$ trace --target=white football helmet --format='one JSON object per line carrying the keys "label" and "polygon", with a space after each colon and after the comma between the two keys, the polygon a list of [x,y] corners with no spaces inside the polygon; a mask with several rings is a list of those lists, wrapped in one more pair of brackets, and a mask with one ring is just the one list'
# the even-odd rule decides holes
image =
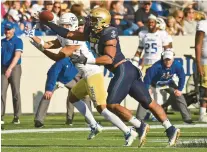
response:
{"label": "white football helmet", "polygon": [[157,27],[161,30],[165,30],[166,28],[166,24],[164,20],[162,18],[158,17],[156,21],[157,21]]}
{"label": "white football helmet", "polygon": [[74,31],[78,29],[78,18],[72,13],[65,13],[62,15],[61,16],[59,20],[59,24],[67,24],[72,26],[68,29],[71,31]]}

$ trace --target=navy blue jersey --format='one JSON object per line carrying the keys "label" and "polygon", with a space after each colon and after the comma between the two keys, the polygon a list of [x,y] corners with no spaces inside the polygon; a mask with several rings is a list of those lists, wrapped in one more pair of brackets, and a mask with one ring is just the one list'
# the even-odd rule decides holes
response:
{"label": "navy blue jersey", "polygon": [[85,36],[90,43],[91,49],[92,50],[98,55],[96,56],[103,56],[104,54],[105,42],[110,40],[115,39],[117,40],[116,51],[116,55],[115,55],[113,63],[109,65],[105,65],[106,68],[108,69],[112,69],[114,65],[124,59],[125,59],[125,57],[121,51],[120,45],[119,43],[118,32],[116,28],[111,26],[108,27],[103,29],[101,32],[97,33],[93,32],[91,28],[85,28]]}
{"label": "navy blue jersey", "polygon": [[174,83],[173,79],[172,79],[174,74],[178,76],[179,80],[178,85],[178,90],[182,91],[184,87],[185,81],[185,75],[184,70],[180,62],[179,62],[175,60],[171,66],[170,68],[166,68],[161,60],[159,61],[158,61],[154,64],[148,69],[147,70],[146,74],[144,78],[144,82],[148,89],[150,85],[156,86],[160,86],[169,85],[172,83]]}

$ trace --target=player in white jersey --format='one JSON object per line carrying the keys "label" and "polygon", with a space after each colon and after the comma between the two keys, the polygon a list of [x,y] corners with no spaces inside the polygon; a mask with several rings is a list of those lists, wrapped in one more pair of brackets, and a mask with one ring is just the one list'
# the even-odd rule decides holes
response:
{"label": "player in white jersey", "polygon": [[[130,146],[135,139],[138,135],[136,132],[126,126],[121,120],[121,119],[111,112],[106,108],[106,99],[107,95],[106,91],[104,87],[104,77],[102,71],[98,65],[82,64],[77,63],[76,66],[79,70],[83,72],[85,77],[78,82],[72,89],[70,96],[70,100],[74,105],[86,118],[91,125],[91,132],[89,135],[88,139],[94,138],[98,133],[102,131],[101,127],[97,124],[89,110],[86,111],[85,106],[78,104],[85,95],[89,95],[93,102],[96,107],[97,111],[108,120],[118,127],[124,133],[126,142],[125,146]],[[48,50],[42,49],[41,46],[37,46],[34,42],[33,44],[48,57],[56,61],[61,59],[65,57],[78,57],[82,54],[88,58],[88,60],[95,60],[94,56],[87,47],[86,42],[73,40],[65,39],[59,36],[58,35],[58,39],[62,47],[63,47],[58,54],[56,54]],[[79,24],[76,16],[71,13],[64,13],[60,18],[60,25],[66,28],[69,28],[70,31],[74,31],[78,29],[75,27]]]}
{"label": "player in white jersey", "polygon": [[[141,31],[139,34],[139,45],[136,53],[132,60],[132,62],[135,66],[140,68],[139,64],[139,60],[143,52],[143,56],[142,58],[143,60],[141,66],[143,75],[145,75],[147,69],[150,67],[161,58],[161,53],[166,49],[172,47],[172,39],[165,30],[166,25],[165,24],[161,18],[157,18],[157,17],[151,14],[148,19],[148,31]],[[141,119],[145,119],[144,118],[146,114],[146,110],[140,105],[139,104],[137,111],[137,118]],[[157,98],[160,93],[154,88],[152,88],[150,92],[154,99],[159,102],[160,106],[163,102],[164,101]],[[155,120],[156,122],[156,120],[153,116],[153,120]]]}
{"label": "player in white jersey", "polygon": [[199,73],[201,77],[200,102],[200,114],[199,121],[202,122],[207,122],[207,116],[206,112],[207,104],[207,20],[201,20],[197,25],[197,29],[195,41],[195,49],[197,68]]}

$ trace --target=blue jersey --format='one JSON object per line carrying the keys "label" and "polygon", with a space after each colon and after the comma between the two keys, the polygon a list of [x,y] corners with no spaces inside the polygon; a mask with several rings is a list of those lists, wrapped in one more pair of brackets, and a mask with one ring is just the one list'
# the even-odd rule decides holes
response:
{"label": "blue jersey", "polygon": [[89,28],[85,28],[85,35],[87,39],[90,43],[91,49],[92,50],[98,55],[96,56],[101,56],[105,54],[104,52],[105,46],[105,42],[110,40],[115,39],[117,40],[116,51],[116,55],[115,55],[113,63],[109,65],[105,65],[106,68],[109,69],[113,68],[113,64],[114,65],[124,59],[125,59],[125,57],[121,51],[120,45],[119,43],[118,32],[116,28],[111,26],[110,26],[106,28],[104,28],[101,32],[97,33],[94,33],[90,27]]}
{"label": "blue jersey", "polygon": [[178,90],[182,91],[184,87],[185,81],[185,75],[184,70],[180,62],[179,62],[175,60],[171,66],[170,68],[166,68],[163,63],[163,61],[159,60],[148,69],[147,70],[146,74],[144,78],[144,82],[148,89],[150,85],[155,86],[162,86],[169,85],[173,83],[174,83],[173,79],[172,79],[175,74],[177,75],[179,79],[178,86]]}
{"label": "blue jersey", "polygon": [[[15,52],[20,51],[22,52],[23,50],[23,44],[22,40],[15,35],[10,39],[8,40],[5,38],[1,40],[1,65],[6,66],[8,67],[11,63],[15,55]],[[17,64],[21,64],[21,58],[20,58],[17,63]]]}
{"label": "blue jersey", "polygon": [[78,72],[78,71],[70,60],[69,58],[65,58],[61,60],[60,60],[53,64],[49,70],[48,71],[47,76],[47,80],[45,88],[45,91],[53,91],[55,87],[56,83],[56,82],[60,82],[64,84],[66,84],[72,80],[76,75]]}

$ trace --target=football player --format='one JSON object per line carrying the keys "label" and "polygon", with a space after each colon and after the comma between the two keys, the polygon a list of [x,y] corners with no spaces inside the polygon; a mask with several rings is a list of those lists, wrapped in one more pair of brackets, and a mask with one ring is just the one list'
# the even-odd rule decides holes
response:
{"label": "football player", "polygon": [[96,53],[98,57],[96,59],[92,60],[83,55],[79,56],[80,57],[71,58],[73,62],[81,63],[88,65],[92,65],[96,64],[103,65],[109,70],[114,73],[114,77],[111,80],[108,88],[107,107],[108,109],[120,117],[121,119],[131,123],[136,129],[139,134],[140,141],[139,146],[143,145],[145,141],[147,133],[149,129],[149,125],[137,119],[132,115],[130,110],[120,105],[122,101],[128,94],[140,102],[145,109],[150,109],[157,118],[163,125],[166,129],[167,135],[169,139],[169,145],[171,146],[175,145],[178,138],[180,134],[180,129],[175,128],[170,122],[161,106],[159,106],[156,102],[152,100],[141,78],[141,71],[134,66],[133,66],[131,62],[126,60],[125,57],[121,51],[118,35],[117,28],[110,26],[111,16],[107,9],[101,8],[96,8],[91,10],[90,14],[89,23],[85,28],[85,32],[81,33],[77,31],[71,31],[67,29],[61,27],[53,23],[46,21],[40,21],[44,24],[50,27],[56,33],[61,36],[69,39],[76,40],[89,41],[92,49]]}
{"label": "football player", "polygon": [[207,20],[201,20],[197,25],[197,29],[195,41],[195,47],[196,61],[198,72],[201,77],[201,81],[200,96],[201,97],[200,104],[200,114],[199,121],[202,122],[207,122],[207,116],[206,112],[207,102]]}
{"label": "football player", "polygon": [[[141,31],[139,34],[139,45],[136,52],[134,58],[133,56],[132,62],[135,66],[140,68],[139,64],[139,60],[143,53],[142,61],[143,59],[142,63],[143,67],[141,67],[143,75],[145,75],[147,69],[153,65],[156,61],[160,60],[161,54],[163,50],[172,46],[172,38],[165,30],[166,25],[163,19],[162,18],[158,18],[155,16],[151,14],[148,18],[148,31]],[[165,94],[161,91],[152,87],[150,93],[153,98],[161,105],[163,100],[158,98],[160,93],[163,93],[162,94],[163,99]],[[139,104],[137,111],[137,118],[142,119],[143,119],[150,115],[150,111],[149,113],[148,111],[146,115],[146,110]],[[156,121],[156,119],[153,115],[151,120]]]}
{"label": "football player", "polygon": [[[124,133],[126,142],[124,146],[130,146],[135,139],[139,135],[135,131],[129,128],[122,122],[120,118],[106,108],[106,101],[107,93],[104,87],[104,78],[103,73],[101,69],[98,65],[93,64],[89,64],[83,65],[85,64],[76,63],[75,65],[84,76],[72,89],[69,99],[74,105],[86,118],[91,125],[91,132],[89,135],[88,139],[94,138],[98,133],[102,131],[102,128],[97,124],[89,110],[87,110],[85,106],[79,104],[84,96],[89,95],[93,102],[98,112],[107,120],[108,120],[118,127]],[[35,44],[33,44],[47,56],[52,59],[56,61],[61,59],[61,58],[74,56],[78,57],[82,55],[86,56],[88,60],[94,61],[95,59],[91,51],[89,50],[85,41],[81,41],[66,39],[58,35],[58,42],[60,47],[63,47],[58,54],[56,54],[50,51],[45,49],[40,48],[45,45],[37,40]],[[65,13],[60,17],[59,24],[63,27],[68,29],[72,31],[78,30],[78,19],[74,14],[70,13]],[[41,45],[43,46],[38,46]]]}

